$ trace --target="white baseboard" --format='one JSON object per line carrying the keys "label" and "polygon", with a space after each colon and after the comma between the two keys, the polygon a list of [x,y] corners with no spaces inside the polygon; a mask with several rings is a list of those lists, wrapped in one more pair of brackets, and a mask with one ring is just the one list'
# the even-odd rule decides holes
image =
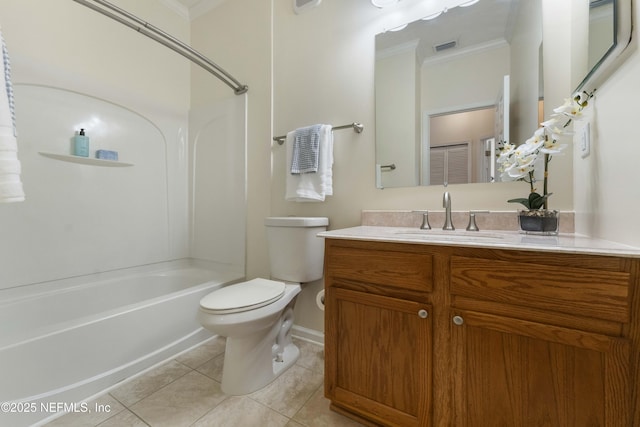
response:
{"label": "white baseboard", "polygon": [[292,328],[292,335],[297,338],[321,345],[324,345],[324,333],[319,331],[307,328],[294,324]]}

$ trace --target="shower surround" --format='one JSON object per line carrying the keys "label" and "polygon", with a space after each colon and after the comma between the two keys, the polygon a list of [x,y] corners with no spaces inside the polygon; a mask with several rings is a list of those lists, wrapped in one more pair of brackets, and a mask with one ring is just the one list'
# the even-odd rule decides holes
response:
{"label": "shower surround", "polygon": [[[15,84],[20,154],[27,199],[24,203],[5,205],[0,210],[0,305],[6,318],[0,324],[0,394],[5,402],[78,402],[211,336],[194,321],[198,298],[215,288],[244,278],[246,197],[245,192],[246,94],[191,111],[187,118],[163,113],[154,108],[132,109],[86,93],[42,85]],[[70,156],[73,136],[82,127],[91,139],[89,160]],[[40,411],[36,414],[7,415],[12,425],[27,425],[51,415]],[[95,151],[99,149],[118,151],[119,162],[95,162]]]}

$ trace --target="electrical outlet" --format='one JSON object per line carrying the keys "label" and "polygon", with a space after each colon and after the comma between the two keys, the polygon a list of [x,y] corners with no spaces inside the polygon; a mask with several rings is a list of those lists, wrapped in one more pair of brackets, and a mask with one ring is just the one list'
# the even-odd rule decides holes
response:
{"label": "electrical outlet", "polygon": [[581,156],[583,158],[587,158],[590,154],[590,124],[588,121],[583,127],[581,132],[579,144]]}

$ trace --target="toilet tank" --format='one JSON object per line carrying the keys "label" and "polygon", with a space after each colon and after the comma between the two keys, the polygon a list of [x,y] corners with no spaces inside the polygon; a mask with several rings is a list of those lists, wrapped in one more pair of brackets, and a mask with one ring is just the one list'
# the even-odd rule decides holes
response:
{"label": "toilet tank", "polygon": [[271,278],[286,281],[300,283],[309,282],[321,279],[323,275],[324,249],[324,238],[316,237],[318,233],[326,230],[328,223],[328,218],[324,217],[267,217],[265,221],[267,232],[268,249],[271,269]]}

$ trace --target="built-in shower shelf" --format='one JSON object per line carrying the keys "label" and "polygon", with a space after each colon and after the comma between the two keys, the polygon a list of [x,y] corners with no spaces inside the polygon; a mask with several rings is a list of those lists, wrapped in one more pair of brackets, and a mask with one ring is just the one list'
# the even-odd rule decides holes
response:
{"label": "built-in shower shelf", "polygon": [[40,155],[50,158],[54,159],[68,162],[92,165],[96,166],[111,167],[126,167],[133,166],[133,164],[112,160],[108,160],[100,159],[78,156],[47,152],[39,152]]}

